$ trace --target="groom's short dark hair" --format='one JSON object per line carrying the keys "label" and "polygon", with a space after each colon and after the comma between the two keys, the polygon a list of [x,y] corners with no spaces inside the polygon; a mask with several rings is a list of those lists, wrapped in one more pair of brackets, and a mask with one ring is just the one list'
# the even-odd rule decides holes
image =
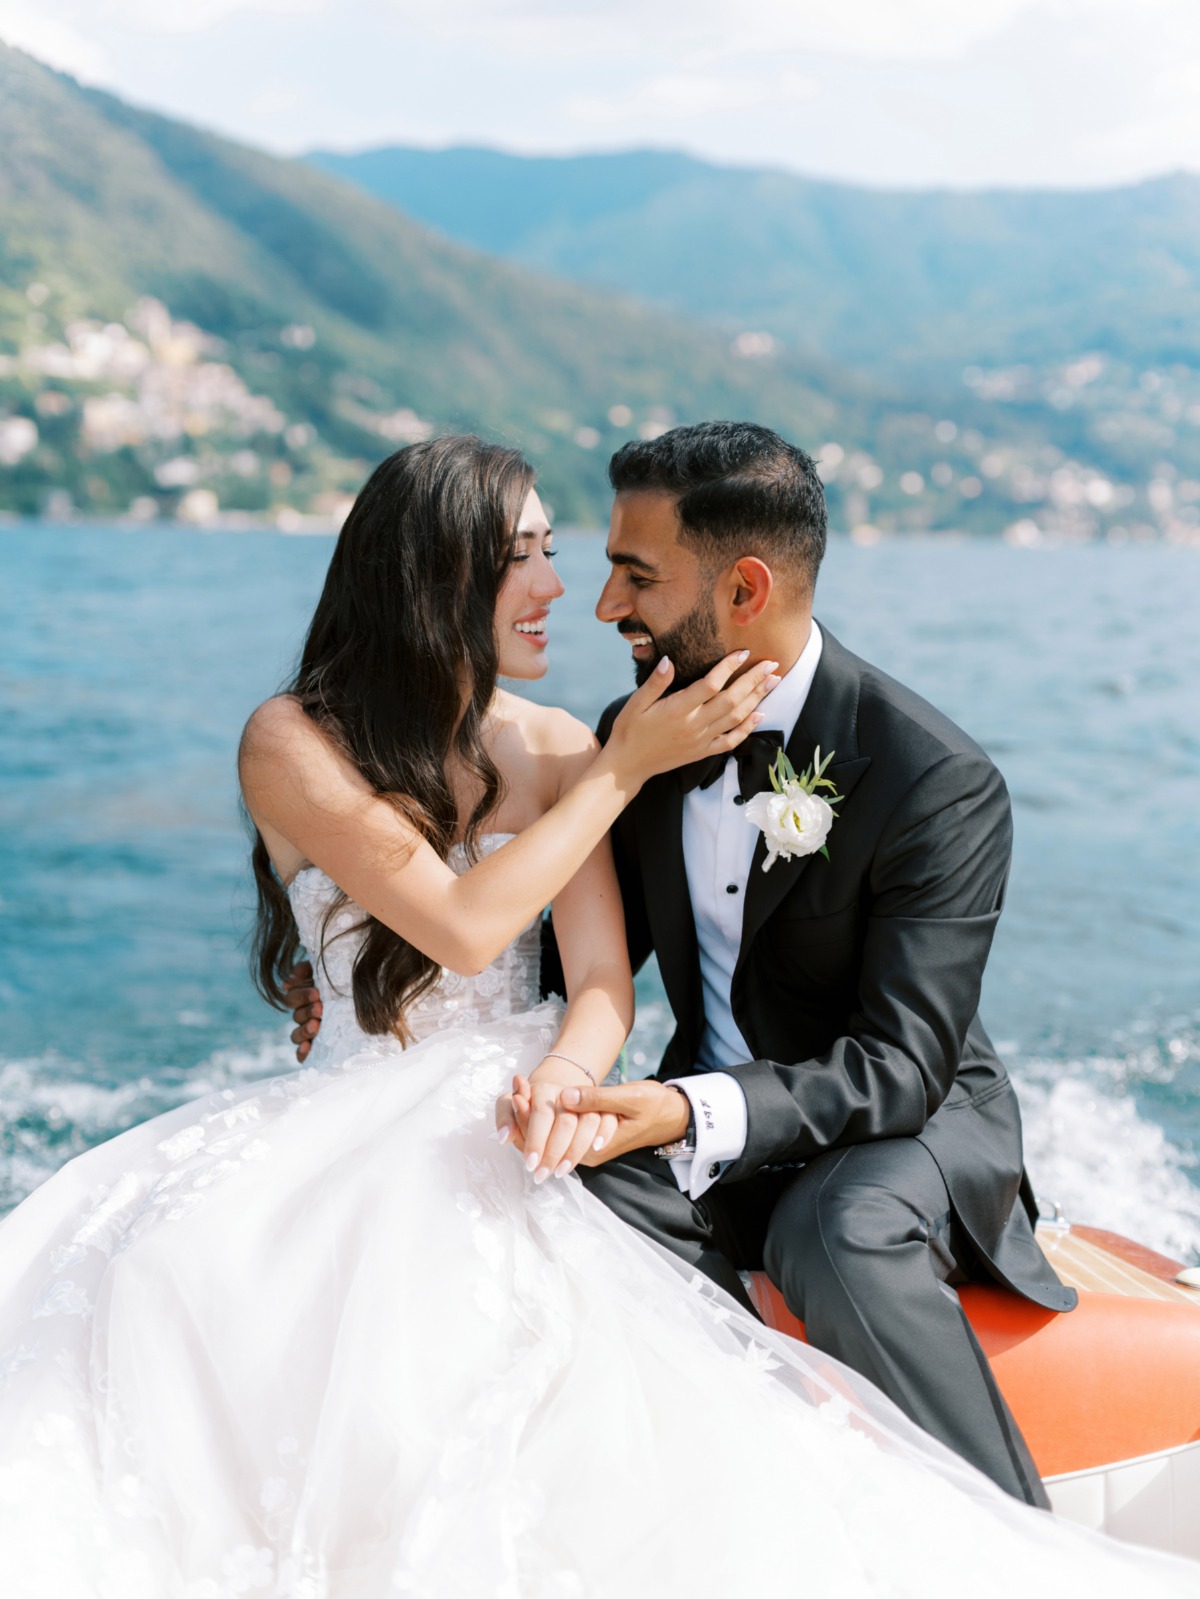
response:
{"label": "groom's short dark hair", "polygon": [[827,521],[823,489],[813,459],[768,428],[748,422],[716,421],[674,428],[652,440],[628,442],[611,457],[609,476],[614,492],[647,491],[677,494],[681,541],[718,564],[750,554],[790,567],[811,589],[826,547]]}

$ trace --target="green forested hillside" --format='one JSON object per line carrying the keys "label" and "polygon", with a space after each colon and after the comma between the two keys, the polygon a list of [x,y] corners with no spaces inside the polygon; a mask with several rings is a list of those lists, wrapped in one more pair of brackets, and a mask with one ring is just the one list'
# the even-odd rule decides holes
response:
{"label": "green forested hillside", "polygon": [[437,151],[391,148],[349,154],[315,153],[310,159],[456,238],[532,267],[638,294],[655,303],[732,328],[761,328],[799,347],[876,372],[905,376],[983,364],[1051,361],[1095,349],[1135,364],[1200,360],[1200,176],[1182,174],[1106,191],[891,192],[813,180],[786,173],[719,167],[679,154],[648,151],[555,158],[519,157],[476,148]]}
{"label": "green forested hillside", "polygon": [[[301,163],[279,160],[83,88],[17,52],[0,48],[0,407],[38,427],[39,445],[12,463],[0,421],[0,506],[30,511],[55,487],[87,510],[124,509],[132,492],[165,502],[206,484],[222,508],[263,509],[279,499],[306,508],[357,483],[368,465],[402,440],[435,428],[471,426],[521,443],[532,453],[560,516],[596,521],[603,512],[607,448],[633,430],[711,414],[753,414],[807,440],[866,434],[868,403],[864,389],[794,360],[764,365],[733,356],[725,337],[616,297],[530,274],[444,240],[380,202]],[[224,402],[204,405],[199,367],[225,367],[205,380]],[[145,413],[142,423],[112,402],[114,393]],[[190,390],[173,408],[163,396],[172,384]]]}

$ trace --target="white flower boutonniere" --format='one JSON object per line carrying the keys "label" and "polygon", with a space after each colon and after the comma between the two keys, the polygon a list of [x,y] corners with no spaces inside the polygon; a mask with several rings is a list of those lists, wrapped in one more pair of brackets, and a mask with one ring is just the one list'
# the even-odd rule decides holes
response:
{"label": "white flower boutonniere", "polygon": [[[756,794],[746,804],[744,812],[746,820],[763,831],[768,851],[762,870],[767,871],[780,856],[789,858],[803,857],[818,852],[829,859],[826,841],[836,816],[834,809],[842,797],[836,793],[836,785],[823,774],[835,755],[833,751],[823,760],[818,746],[812,766],[798,776],[782,748],[770,769],[773,791]],[[823,788],[831,791],[828,799],[816,791]]]}

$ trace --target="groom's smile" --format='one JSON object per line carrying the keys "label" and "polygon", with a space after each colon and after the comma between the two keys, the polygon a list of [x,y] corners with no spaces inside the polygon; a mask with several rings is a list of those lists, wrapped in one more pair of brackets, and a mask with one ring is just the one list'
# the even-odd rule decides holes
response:
{"label": "groom's smile", "polygon": [[638,683],[645,682],[663,654],[670,656],[676,668],[675,687],[681,687],[705,674],[727,651],[714,614],[711,574],[707,574],[697,554],[680,543],[676,495],[655,491],[620,492],[614,500],[607,551],[611,569],[595,611],[600,620],[613,623],[630,644]]}
{"label": "groom's smile", "polygon": [[617,624],[618,631],[630,645],[634,661],[653,664],[660,654],[653,637],[639,620],[633,617],[624,619]]}

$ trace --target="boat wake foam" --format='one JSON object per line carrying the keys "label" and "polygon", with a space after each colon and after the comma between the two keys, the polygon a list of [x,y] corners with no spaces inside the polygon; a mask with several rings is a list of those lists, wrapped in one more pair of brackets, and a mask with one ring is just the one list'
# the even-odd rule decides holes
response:
{"label": "boat wake foam", "polygon": [[148,1118],[217,1090],[296,1068],[292,1046],[270,1034],[241,1047],[220,1049],[192,1068],[125,1081],[96,1080],[79,1064],[54,1055],[0,1061],[0,1215],[6,1213],[68,1159]]}
{"label": "boat wake foam", "polygon": [[[1069,1220],[1111,1229],[1190,1264],[1200,1259],[1200,1195],[1195,1158],[1171,1143],[1160,1126],[1146,1118],[1129,1092],[1114,1084],[1105,1069],[1113,1063],[1099,1060],[1074,1063],[1031,1062],[1014,1069],[1024,1126],[1026,1162],[1040,1200],[1060,1202]],[[1052,1068],[1056,1080],[1046,1080],[1041,1068]]]}

